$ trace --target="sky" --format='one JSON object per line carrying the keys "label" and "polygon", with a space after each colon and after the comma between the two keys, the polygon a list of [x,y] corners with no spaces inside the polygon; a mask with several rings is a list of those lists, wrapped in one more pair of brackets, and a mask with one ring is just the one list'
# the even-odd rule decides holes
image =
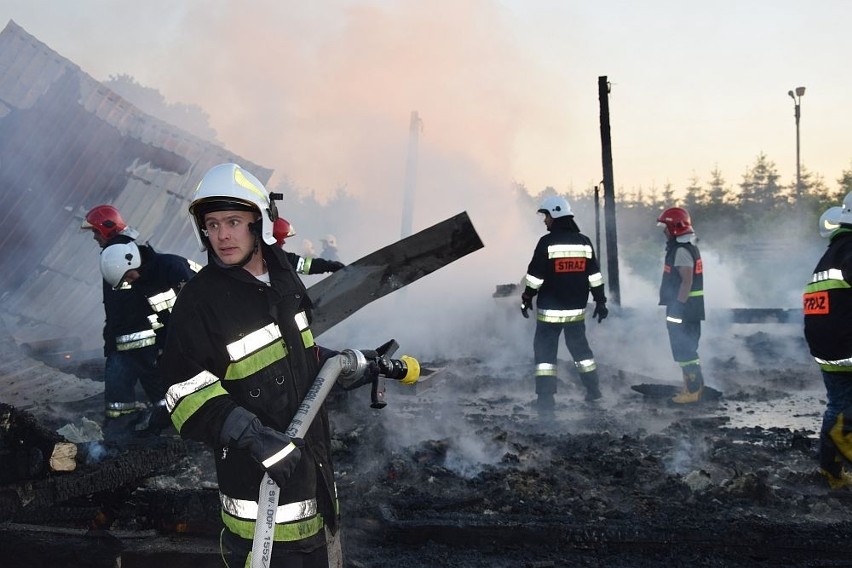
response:
{"label": "sky", "polygon": [[[210,114],[211,125],[228,150],[275,171],[269,187],[282,183],[324,199],[342,187],[357,200],[356,211],[334,212],[351,223],[321,219],[323,233],[336,233],[344,263],[398,240],[412,113],[419,115],[415,231],[467,210],[486,247],[357,313],[322,336],[324,344],[374,348],[393,336],[405,352],[424,357],[471,353],[499,366],[532,354],[533,321],[520,318],[517,296],[494,299],[495,284],[520,283],[543,225],[533,206],[523,211],[511,191],[516,182],[535,195],[546,187],[573,194],[588,192],[602,179],[598,78],[608,79],[614,179],[617,193],[672,185],[676,192],[717,168],[733,187],[762,152],[775,164],[784,185],[796,181],[795,105],[786,92],[805,85],[801,116],[801,163],[833,186],[844,170],[852,169],[852,112],[852,76],[846,71],[852,47],[852,0],[714,0],[586,0],[232,0],[2,0],[0,22],[12,21],[99,81],[122,73],[163,94],[170,103],[196,104]],[[635,276],[621,264],[621,301],[645,318],[633,319],[613,312],[601,325],[588,319],[588,336],[604,361],[678,382],[680,373],[671,360],[657,297],[657,284]],[[784,271],[759,305],[740,296],[745,281],[769,289],[748,263],[720,257],[709,242],[701,247],[707,274],[707,307],[797,307],[816,255]],[[732,357],[723,344],[706,340],[702,357]],[[593,221],[586,212],[577,221],[586,234],[593,235]],[[284,216],[304,228],[297,211],[283,210]],[[657,260],[661,263],[665,241],[661,232]],[[784,331],[799,336],[798,325]]]}
{"label": "sky", "polygon": [[[362,198],[380,186],[402,187],[412,111],[421,118],[419,175],[423,186],[451,184],[450,195],[462,193],[471,176],[499,185],[521,182],[532,194],[550,186],[560,191],[587,192],[602,179],[598,78],[605,75],[611,86],[609,103],[616,189],[684,188],[695,175],[703,182],[717,166],[728,184],[736,185],[761,152],[776,164],[782,183],[793,183],[796,171],[796,131],[791,88],[807,87],[801,102],[800,138],[802,167],[823,176],[831,188],[852,163],[851,76],[846,71],[852,47],[852,1],[724,0],[709,2],[674,0],[462,0],[327,0],[323,1],[127,0],[5,0],[0,5],[0,22],[13,21],[99,81],[123,73],[161,92],[169,102],[195,104],[207,111],[219,138],[228,149],[275,170],[273,180],[284,180],[321,198],[341,187]],[[429,173],[450,168],[472,172],[449,181]]]}

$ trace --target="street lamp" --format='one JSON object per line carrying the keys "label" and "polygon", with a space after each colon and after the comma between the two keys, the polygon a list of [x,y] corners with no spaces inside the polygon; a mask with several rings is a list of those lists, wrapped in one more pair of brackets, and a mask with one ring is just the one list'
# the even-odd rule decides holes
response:
{"label": "street lamp", "polygon": [[794,112],[796,128],[796,192],[797,202],[800,198],[802,189],[801,182],[800,142],[800,132],[799,128],[801,112],[800,110],[801,102],[801,98],[805,92],[805,87],[801,86],[793,90],[788,91],[788,95],[794,100]]}

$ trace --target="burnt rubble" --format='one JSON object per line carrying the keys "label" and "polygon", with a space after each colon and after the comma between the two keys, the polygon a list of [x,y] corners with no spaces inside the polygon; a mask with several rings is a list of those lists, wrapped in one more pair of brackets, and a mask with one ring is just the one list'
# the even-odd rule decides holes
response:
{"label": "burnt rubble", "polygon": [[[371,409],[367,392],[338,393],[331,402],[335,466],[343,521],[344,566],[502,566],[836,566],[848,561],[850,550],[843,537],[852,529],[847,518],[852,492],[830,490],[816,471],[816,436],[825,400],[818,372],[810,363],[774,357],[779,368],[753,367],[732,359],[709,361],[708,374],[721,395],[692,408],[675,408],[664,398],[645,396],[631,387],[660,381],[600,364],[604,399],[597,403],[584,403],[580,384],[567,377],[560,382],[554,417],[538,417],[531,404],[534,397],[526,360],[496,367],[474,358],[424,363],[440,370],[413,388],[389,383],[385,410]],[[113,464],[154,448],[170,458],[148,472],[134,473],[123,465],[114,465],[127,479],[62,499],[20,506],[0,524],[0,556],[13,559],[11,566],[36,565],[47,556],[72,566],[134,566],[160,561],[169,566],[219,566],[217,492],[207,449],[183,442],[171,434],[116,449]],[[97,480],[104,465],[82,463],[78,471],[48,474],[49,482],[84,475]],[[96,420],[101,403],[95,399],[75,410]],[[762,349],[770,339],[761,336],[748,340]]]}

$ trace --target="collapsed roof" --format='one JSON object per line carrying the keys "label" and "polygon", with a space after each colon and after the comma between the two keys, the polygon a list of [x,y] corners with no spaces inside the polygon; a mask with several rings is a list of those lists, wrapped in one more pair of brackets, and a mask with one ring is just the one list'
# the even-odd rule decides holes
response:
{"label": "collapsed roof", "polygon": [[148,241],[157,250],[181,255],[203,264],[207,258],[201,256],[186,213],[190,195],[206,170],[221,162],[236,162],[251,170],[265,184],[273,172],[214,143],[199,138],[144,112],[99,82],[10,20],[0,34],[0,205],[0,220],[5,228],[0,235],[0,314],[19,342],[79,336],[87,349],[100,348],[103,317],[97,243],[79,228],[85,213],[96,204],[108,203],[118,207],[126,221],[140,232],[140,241]]}

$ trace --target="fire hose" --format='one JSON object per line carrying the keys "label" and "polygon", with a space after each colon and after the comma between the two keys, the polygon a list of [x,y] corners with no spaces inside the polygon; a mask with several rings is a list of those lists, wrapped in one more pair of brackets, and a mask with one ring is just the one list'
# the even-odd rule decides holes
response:
{"label": "fire hose", "polygon": [[[419,362],[410,356],[402,356],[399,360],[390,358],[399,346],[395,340],[391,340],[374,351],[347,349],[332,357],[325,362],[303,400],[285,433],[291,438],[304,438],[315,417],[337,381],[344,389],[349,390],[371,383],[371,408],[382,408],[387,405],[384,399],[384,377],[399,381],[404,384],[415,384],[420,376]],[[269,568],[274,540],[275,519],[281,488],[265,473],[259,491],[257,516],[251,554],[251,568]]]}

